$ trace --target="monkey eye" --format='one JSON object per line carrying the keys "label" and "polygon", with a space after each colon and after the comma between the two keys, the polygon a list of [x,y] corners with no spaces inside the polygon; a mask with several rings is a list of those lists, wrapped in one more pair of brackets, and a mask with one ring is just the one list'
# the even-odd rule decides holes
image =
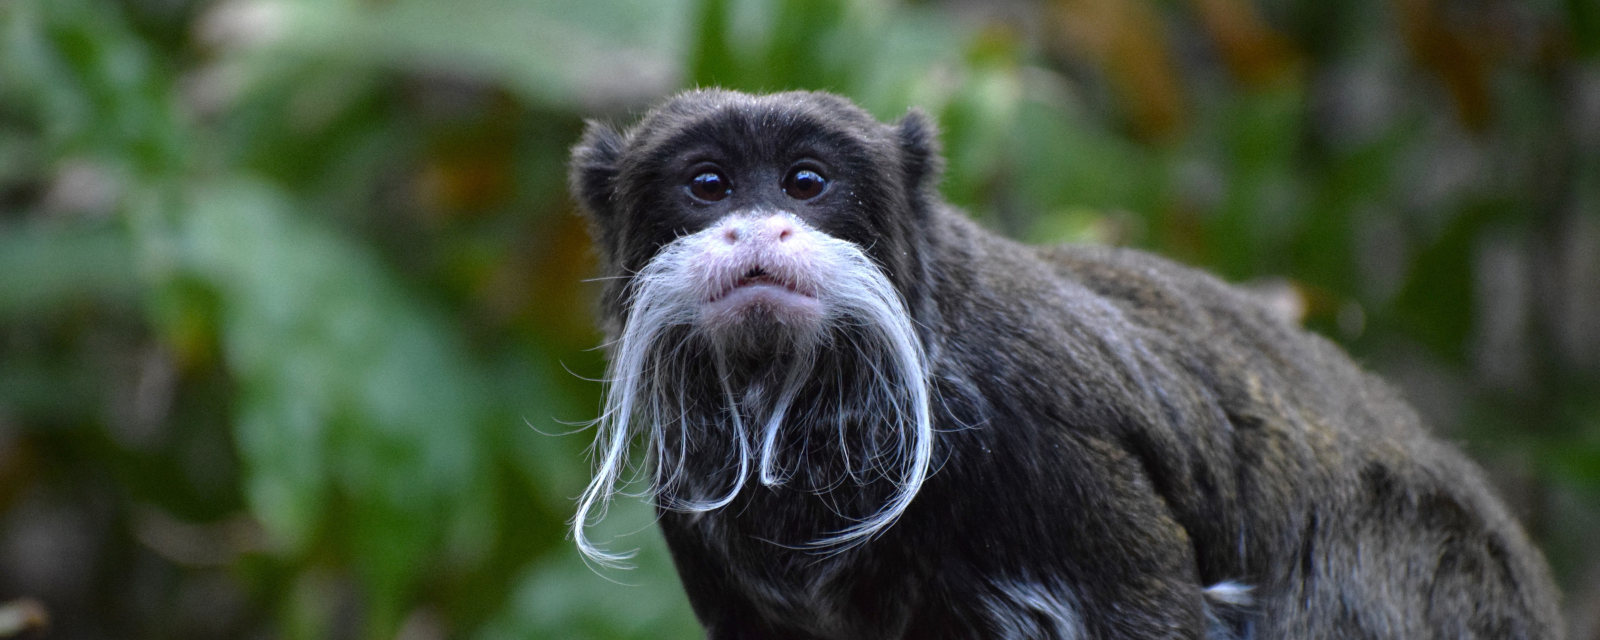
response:
{"label": "monkey eye", "polygon": [[731,193],[731,182],[723,175],[714,171],[705,171],[693,177],[688,184],[690,193],[696,198],[703,201],[712,202],[723,200]]}
{"label": "monkey eye", "polygon": [[782,183],[783,191],[792,198],[800,200],[808,200],[818,196],[826,189],[827,181],[815,170],[803,168],[792,169]]}

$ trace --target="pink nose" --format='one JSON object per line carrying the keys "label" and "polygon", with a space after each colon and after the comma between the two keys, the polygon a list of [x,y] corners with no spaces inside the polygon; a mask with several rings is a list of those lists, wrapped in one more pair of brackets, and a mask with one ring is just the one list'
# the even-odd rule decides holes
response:
{"label": "pink nose", "polygon": [[731,245],[748,243],[759,245],[783,243],[794,237],[799,231],[798,226],[793,221],[781,216],[769,216],[756,219],[738,218],[724,221],[722,236],[725,242]]}

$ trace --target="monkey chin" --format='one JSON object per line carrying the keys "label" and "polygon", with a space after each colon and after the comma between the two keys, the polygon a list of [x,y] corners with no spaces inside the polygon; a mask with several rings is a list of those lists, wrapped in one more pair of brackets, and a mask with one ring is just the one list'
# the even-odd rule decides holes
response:
{"label": "monkey chin", "polygon": [[809,344],[822,332],[826,321],[826,311],[821,300],[778,282],[761,280],[739,284],[723,295],[703,304],[700,322],[702,330],[727,347],[733,347],[741,351],[775,350],[784,344]]}

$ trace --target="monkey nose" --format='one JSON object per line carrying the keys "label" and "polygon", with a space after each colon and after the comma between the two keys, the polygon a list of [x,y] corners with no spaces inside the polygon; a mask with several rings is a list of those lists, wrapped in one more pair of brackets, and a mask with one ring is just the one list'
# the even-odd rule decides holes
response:
{"label": "monkey nose", "polygon": [[764,234],[769,241],[781,243],[790,240],[798,231],[797,225],[791,220],[786,217],[772,217],[764,221]]}
{"label": "monkey nose", "polygon": [[725,222],[721,235],[724,242],[730,245],[737,245],[741,243],[753,243],[760,245],[784,243],[794,238],[799,233],[799,227],[794,221],[783,216],[771,216],[759,219],[732,220]]}

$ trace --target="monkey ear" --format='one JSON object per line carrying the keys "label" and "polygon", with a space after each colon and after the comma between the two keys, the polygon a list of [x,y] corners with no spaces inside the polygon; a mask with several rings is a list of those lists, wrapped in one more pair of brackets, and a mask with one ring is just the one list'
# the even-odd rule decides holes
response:
{"label": "monkey ear", "polygon": [[929,116],[919,108],[914,107],[896,124],[897,136],[901,152],[903,169],[910,195],[915,197],[936,188],[943,171],[943,160],[939,143],[937,127]]}
{"label": "monkey ear", "polygon": [[618,171],[618,164],[625,142],[623,136],[606,124],[589,119],[582,137],[573,148],[569,168],[569,186],[572,193],[590,216],[596,220],[604,220],[612,214],[612,197],[615,191],[615,181]]}

